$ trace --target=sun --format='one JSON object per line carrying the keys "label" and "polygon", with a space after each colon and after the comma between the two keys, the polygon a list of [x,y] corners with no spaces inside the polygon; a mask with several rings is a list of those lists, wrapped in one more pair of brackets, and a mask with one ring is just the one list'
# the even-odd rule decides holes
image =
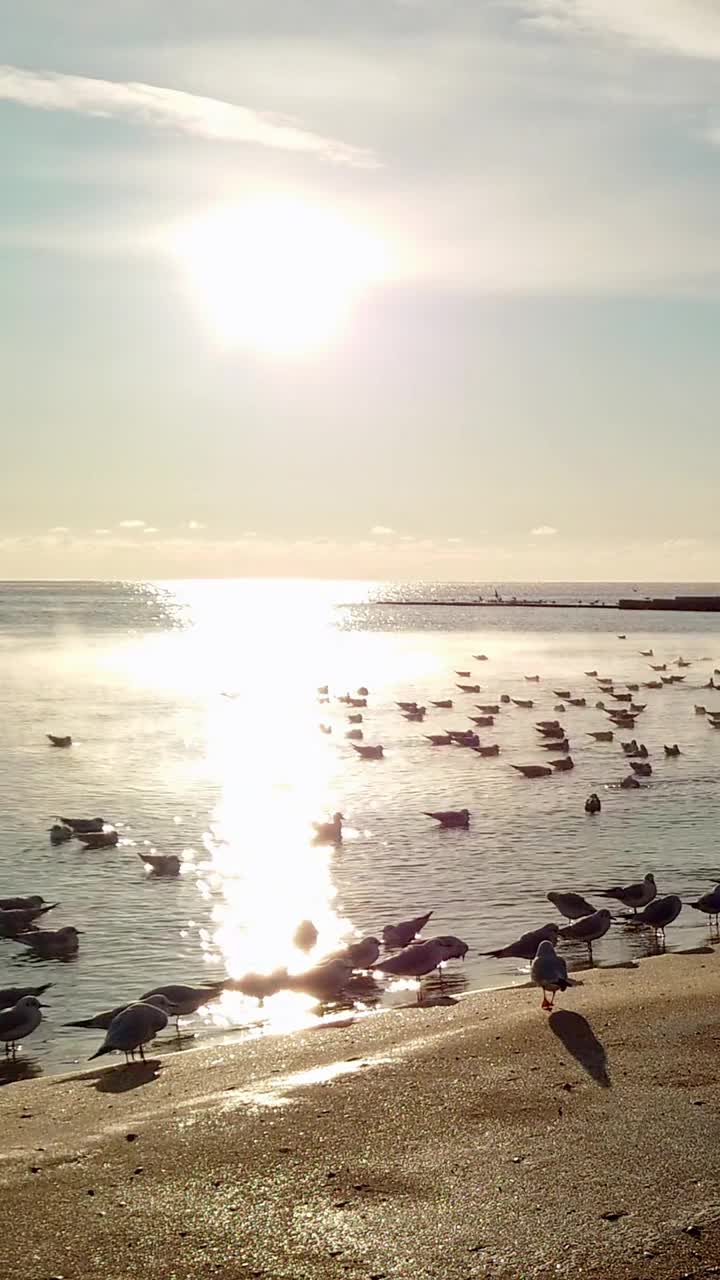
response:
{"label": "sun", "polygon": [[373,235],[332,212],[297,199],[273,197],[217,209],[173,233],[173,246],[190,278],[194,292],[216,333],[226,343],[248,346],[271,354],[301,354],[326,344],[338,333],[358,296],[386,273],[384,245]]}

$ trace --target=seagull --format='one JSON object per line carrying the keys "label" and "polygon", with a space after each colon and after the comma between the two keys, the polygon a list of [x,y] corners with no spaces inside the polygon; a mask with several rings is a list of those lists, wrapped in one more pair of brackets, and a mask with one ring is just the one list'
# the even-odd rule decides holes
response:
{"label": "seagull", "polygon": [[601,802],[599,796],[595,793],[591,793],[585,803],[585,812],[592,815],[600,813],[602,808]]}
{"label": "seagull", "polygon": [[664,752],[665,756],[670,758],[679,756],[681,753],[679,746],[676,743],[671,746],[665,745],[664,748]]}
{"label": "seagull", "polygon": [[566,699],[569,700],[571,699],[571,691],[567,690],[559,691],[553,689],[553,695],[562,700]]}
{"label": "seagull", "polygon": [[424,811],[424,816],[427,816],[437,821],[441,827],[448,828],[468,828],[470,823],[470,811],[465,808],[458,811],[438,811],[432,812]]}
{"label": "seagull", "polygon": [[[109,1010],[105,1010],[88,1018],[71,1021],[64,1026],[83,1029],[108,1030],[114,1019],[137,1001],[133,1001],[119,1005]],[[159,994],[144,998],[143,1003],[152,1004],[168,1012],[168,1002],[165,996]]]}
{"label": "seagull", "polygon": [[712,918],[715,917],[716,924],[720,924],[720,884],[714,889],[704,894],[696,901],[688,904],[693,908],[709,916],[712,924]]}
{"label": "seagull", "polygon": [[369,689],[364,686],[360,686],[357,690],[357,695],[361,697],[367,697],[369,694]]}
{"label": "seagull", "polygon": [[532,709],[534,704],[532,700],[510,699],[517,707],[525,709]]}
{"label": "seagull", "polygon": [[598,673],[596,669],[591,671],[587,671],[586,670],[585,675],[589,677],[597,677]]}
{"label": "seagull", "polygon": [[165,855],[159,854],[149,854],[137,851],[137,855],[144,864],[150,868],[155,876],[162,877],[176,877],[180,875],[181,862],[179,857],[174,854]]}
{"label": "seagull", "polygon": [[553,772],[552,768],[541,766],[526,766],[510,765],[513,769],[523,774],[526,778],[533,779],[551,775]]}
{"label": "seagull", "polygon": [[474,685],[462,684],[458,684],[457,686],[462,692],[469,693],[476,693],[480,692],[481,688],[479,684]]}
{"label": "seagull", "polygon": [[652,766],[649,762],[642,760],[638,761],[632,759],[630,762],[630,766],[634,773],[643,777],[648,777],[652,775]]}
{"label": "seagull", "polygon": [[92,851],[116,846],[119,841],[119,833],[114,829],[110,828],[99,832],[88,832],[79,836],[80,839],[86,849]]}
{"label": "seagull", "polygon": [[444,734],[424,735],[433,746],[440,746],[451,745],[453,740],[449,734],[443,733]]}
{"label": "seagull", "polygon": [[558,910],[563,916],[572,921],[595,914],[597,909],[579,894],[572,892],[560,892],[552,891],[547,894],[547,898]]}
{"label": "seagull", "polygon": [[554,923],[550,923],[541,928],[524,933],[514,942],[496,950],[479,954],[496,958],[506,958],[533,959],[536,954],[538,946],[544,940],[550,941],[553,945],[557,942],[559,935],[559,927]]}
{"label": "seagull", "polygon": [[91,1057],[90,1060],[115,1051],[123,1051],[126,1061],[138,1050],[142,1061],[145,1061],[143,1046],[155,1038],[158,1033],[166,1027],[171,1010],[168,1001],[164,1000],[161,1004],[151,1004],[141,1001],[130,1005],[115,1017],[111,1022],[102,1045]]}
{"label": "seagull", "polygon": [[427,924],[433,912],[431,911],[424,915],[400,922],[398,924],[385,926],[383,930],[383,942],[386,948],[403,948],[409,945]]}
{"label": "seagull", "polygon": [[0,898],[0,910],[6,910],[41,909],[46,905],[41,895],[31,895],[29,896],[19,896],[4,898]]}
{"label": "seagull", "polygon": [[570,705],[577,707],[585,707],[587,704],[585,697],[577,697],[575,698],[571,698],[568,700]]}
{"label": "seagull", "polygon": [[15,1005],[0,1014],[0,1040],[5,1041],[5,1055],[15,1058],[17,1042],[31,1034],[38,1028],[42,1020],[41,1010],[47,1006],[43,1004],[33,995],[27,995],[19,999]]}
{"label": "seagull", "polygon": [[[542,1010],[552,1010],[554,1003],[555,996],[558,990],[564,992],[568,985],[567,967],[564,959],[557,954],[551,941],[545,940],[540,942],[539,946],[531,967],[531,979],[533,984],[541,988],[543,995]],[[552,991],[552,999],[548,1002],[547,991]]]}
{"label": "seagull", "polygon": [[363,730],[355,728],[350,730],[345,734],[345,738],[350,741],[362,741],[364,737]]}
{"label": "seagull", "polygon": [[490,727],[494,725],[494,715],[482,715],[480,716],[471,716],[469,717],[477,727]]}
{"label": "seagull", "polygon": [[348,715],[348,722],[352,724],[357,724],[362,723],[363,719],[363,714],[360,712],[356,712],[356,713]]}
{"label": "seagull", "polygon": [[445,700],[432,701],[431,699],[430,705],[440,709],[451,709],[453,705],[452,699],[443,699]]}
{"label": "seagull", "polygon": [[258,999],[262,1005],[266,998],[288,988],[290,980],[285,968],[276,970],[269,974],[263,974],[251,972],[244,975],[238,979],[229,979],[225,984],[226,989],[237,991],[249,997]]}
{"label": "seagull", "polygon": [[293,943],[299,950],[306,951],[310,951],[316,945],[318,938],[318,930],[311,920],[305,919],[298,925],[293,936]]}
{"label": "seagull", "polygon": [[621,789],[640,789],[641,785],[637,778],[632,774],[626,776],[619,785],[620,785]]}
{"label": "seagull", "polygon": [[73,832],[77,833],[102,832],[106,824],[105,818],[83,819],[60,817],[60,822],[66,826],[70,827]]}
{"label": "seagull", "polygon": [[542,720],[536,723],[536,727],[540,729],[556,728],[560,727],[560,722],[556,719],[552,720]]}
{"label": "seagull", "polygon": [[332,726],[328,725],[324,723],[320,723],[318,727],[320,732],[326,735],[332,735]]}
{"label": "seagull", "polygon": [[0,937],[12,938],[31,929],[34,921],[54,908],[58,903],[36,908],[12,909],[0,910]]}
{"label": "seagull", "polygon": [[47,737],[53,747],[60,748],[67,748],[72,746],[72,739],[70,735],[62,736],[55,735],[48,733]]}
{"label": "seagull", "polygon": [[419,706],[413,710],[402,713],[405,719],[409,721],[420,721],[424,720],[426,713],[426,706]]}
{"label": "seagull", "polygon": [[640,655],[646,657],[653,657],[655,652],[651,649],[644,651],[639,651]]}
{"label": "seagull", "polygon": [[340,957],[324,961],[303,973],[289,976],[286,984],[289,989],[307,994],[322,1002],[334,1000],[341,994],[353,971],[353,964],[347,959]]}
{"label": "seagull", "polygon": [[544,725],[536,724],[536,731],[543,737],[550,739],[561,739],[565,737],[565,730],[560,724],[550,725]]}
{"label": "seagull", "polygon": [[632,907],[634,911],[647,905],[656,897],[657,891],[653,873],[647,873],[642,881],[632,883],[626,886],[616,886],[606,891],[597,891],[598,896],[615,899],[626,906]]}
{"label": "seagull", "polygon": [[500,753],[500,748],[498,744],[494,744],[486,747],[478,746],[474,746],[473,749],[481,756],[485,757],[498,756]]}
{"label": "seagull", "polygon": [[537,675],[529,675],[531,676],[525,675],[524,677],[525,681],[530,682],[540,682],[540,676],[536,674]]}
{"label": "seagull", "polygon": [[[463,940],[454,935],[438,935],[428,941],[442,945],[446,952],[446,960],[459,959],[464,960],[469,948],[468,944]],[[413,943],[412,946],[419,946],[424,944],[418,943]]]}
{"label": "seagull", "polygon": [[143,994],[140,998],[142,1003],[151,999],[157,1004],[156,997],[163,997],[169,1007],[170,1015],[175,1017],[178,1030],[180,1017],[196,1013],[199,1009],[220,998],[223,990],[223,983],[217,983],[197,987],[180,984],[160,985]]}
{"label": "seagull", "polygon": [[664,939],[666,926],[674,921],[682,910],[682,902],[678,895],[668,895],[649,902],[642,912],[628,918],[632,923],[647,924],[654,929],[656,935],[662,931]]}
{"label": "seagull", "polygon": [[54,823],[49,830],[50,840],[53,845],[57,845],[66,842],[73,838],[74,833],[71,827],[65,824],[59,823]]}
{"label": "seagull", "polygon": [[462,679],[463,678],[469,678],[472,672],[468,671],[464,671],[456,670],[455,674]]}
{"label": "seagull", "polygon": [[54,930],[36,930],[32,932],[18,934],[14,940],[29,948],[45,958],[61,958],[74,955],[78,952],[80,931],[73,926],[67,926]]}
{"label": "seagull", "polygon": [[412,711],[417,709],[417,701],[396,701],[395,705],[402,711]]}
{"label": "seagull", "polygon": [[379,958],[380,952],[380,942],[375,936],[369,936],[349,944],[337,952],[330,958],[343,959],[351,963],[354,969],[366,970],[371,968]]}
{"label": "seagull", "polygon": [[313,823],[315,830],[314,842],[319,844],[322,843],[329,843],[338,844],[342,842],[342,834],[343,814],[337,811],[333,816],[332,821],[320,822]]}
{"label": "seagull", "polygon": [[[429,941],[411,945],[396,954],[378,962],[372,966],[372,972],[379,971],[391,977],[406,978],[420,978],[439,968],[444,961],[451,958],[449,953],[451,949],[442,939],[433,939]],[[418,991],[418,1001],[421,996]]]}
{"label": "seagull", "polygon": [[384,753],[382,745],[374,745],[358,746],[354,743],[351,743],[354,750],[362,759],[376,759],[383,758]]}
{"label": "seagull", "polygon": [[558,772],[568,771],[574,769],[574,763],[571,757],[569,755],[558,760],[551,760],[550,763],[553,768]]}
{"label": "seagull", "polygon": [[489,661],[488,656],[484,654],[473,655],[474,660],[479,661]]}
{"label": "seagull", "polygon": [[46,983],[38,986],[18,987],[13,987],[4,989],[0,989],[0,1009],[4,1009],[9,1008],[15,1005],[22,999],[29,996],[38,997],[51,987],[52,983]]}
{"label": "seagull", "polygon": [[586,943],[591,961],[592,961],[592,943],[603,937],[610,927],[612,919],[610,911],[606,909],[602,909],[579,919],[573,923],[560,929],[560,937],[572,940],[581,941]]}

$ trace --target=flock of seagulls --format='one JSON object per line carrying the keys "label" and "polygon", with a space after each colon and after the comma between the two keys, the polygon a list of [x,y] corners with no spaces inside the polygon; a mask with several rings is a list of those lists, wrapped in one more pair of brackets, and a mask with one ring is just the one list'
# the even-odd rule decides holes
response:
{"label": "flock of seagulls", "polygon": [[[196,987],[179,984],[154,988],[127,1003],[72,1022],[67,1026],[106,1033],[92,1059],[120,1051],[128,1062],[175,1019],[175,1023],[219,999],[225,990],[236,990],[261,1001],[283,990],[303,992],[325,1004],[351,997],[379,977],[417,981],[437,971],[441,981],[444,964],[467,956],[468,944],[455,935],[422,936],[433,914],[427,913],[383,927],[380,939],[372,934],[352,942],[297,975],[283,969]],[[659,896],[653,875],[649,872],[638,882],[589,891],[589,897],[573,890],[551,891],[546,896],[566,923],[547,923],[483,955],[530,961],[530,981],[542,991],[542,1008],[552,1010],[556,996],[571,984],[565,959],[557,950],[566,943],[584,946],[592,963],[594,946],[616,925],[652,929],[657,940],[678,917],[684,904],[677,894]],[[70,924],[54,930],[37,924],[59,904],[46,902],[38,895],[0,899],[0,938],[10,939],[43,959],[66,959],[77,954],[81,932]],[[535,721],[536,746],[550,754],[544,763],[511,763],[511,768],[529,780],[573,770],[570,736],[559,716],[572,708],[587,708],[587,698],[567,688],[553,689],[555,718]],[[461,747],[486,758],[500,755],[500,743],[481,740],[479,731],[492,729],[504,709],[534,710],[535,699],[502,694],[494,701],[475,703],[468,717],[472,727],[447,729],[424,735],[432,748]],[[647,704],[635,701],[639,683],[621,684],[595,670],[583,673],[596,682],[603,699],[594,702],[609,724],[586,734],[596,743],[613,743],[618,732],[633,731]],[[0,990],[0,1038],[8,1055],[41,1025],[47,1004],[39,999],[51,984]],[[119,841],[118,829],[103,818],[57,818],[49,831],[54,846],[76,839],[90,851],[113,848]],[[384,757],[384,744],[363,741],[370,690],[363,686],[337,700],[348,709],[346,738],[359,758],[375,761]],[[618,784],[623,788],[637,787],[654,773],[648,748],[633,735],[619,746],[632,771]],[[454,709],[456,697],[418,702],[414,700],[397,701],[397,709],[405,721],[424,724],[427,714]],[[444,829],[468,829],[472,817],[469,808],[428,810],[424,815]],[[344,815],[339,810],[330,819],[315,823],[315,844],[342,844]],[[154,875],[176,877],[182,868],[176,855],[137,853]],[[720,884],[689,905],[720,927]],[[668,662],[649,664],[659,678],[642,682],[645,689],[656,690],[685,681],[685,674],[667,674]],[[301,921],[293,939],[299,950],[311,951],[319,934],[312,921]],[[470,669],[456,670],[456,686],[463,699],[482,692]],[[595,816],[603,811],[599,795],[593,791],[585,802],[585,813]],[[706,716],[711,727],[720,728],[720,713],[695,704],[695,714]],[[59,750],[72,747],[72,737],[47,734],[50,744]],[[609,907],[593,905],[592,897],[614,900],[624,910],[614,917]],[[676,743],[663,745],[666,759],[681,755],[680,747]],[[327,684],[317,689],[319,703],[331,702]],[[525,682],[540,686],[540,673],[525,675]],[[692,665],[680,656],[674,664],[681,669]],[[488,662],[486,654],[477,654],[473,661]],[[323,724],[320,731],[332,734],[332,726]],[[644,650],[643,658],[654,658],[653,650]]]}

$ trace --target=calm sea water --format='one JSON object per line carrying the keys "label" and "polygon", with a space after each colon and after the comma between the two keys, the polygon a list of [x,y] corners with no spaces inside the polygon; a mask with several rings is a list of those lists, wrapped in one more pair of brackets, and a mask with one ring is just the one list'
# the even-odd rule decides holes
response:
{"label": "calm sea water", "polygon": [[[192,982],[287,964],[297,971],[355,935],[381,931],[383,924],[433,909],[433,932],[460,934],[471,946],[466,963],[451,965],[450,987],[503,985],[527,980],[521,963],[483,959],[477,954],[557,917],[545,899],[548,889],[572,887],[585,893],[653,871],[661,891],[696,896],[720,867],[716,846],[720,734],[693,712],[696,701],[720,708],[720,695],[698,691],[720,660],[720,619],[709,615],[410,607],[373,603],[381,599],[450,599],[491,593],[487,584],[240,582],[10,584],[0,585],[0,653],[4,728],[0,785],[0,896],[38,892],[61,903],[49,921],[84,929],[80,956],[68,963],[33,960],[13,941],[0,941],[0,986],[52,981],[46,1023],[25,1045],[18,1071],[63,1070],[85,1062],[100,1037],[62,1024],[129,999],[160,982]],[[614,789],[627,770],[618,744],[594,744],[587,731],[605,726],[594,682],[582,673],[594,668],[620,682],[652,678],[639,650],[653,647],[657,661],[692,660],[684,685],[640,695],[648,705],[636,735],[652,750],[653,783],[639,793]],[[230,993],[191,1026],[196,1035],[248,1035],[307,1024],[312,1001],[280,994],[260,1010],[255,1001]],[[532,784],[508,766],[541,761],[533,722],[553,715],[554,689],[569,689],[589,703],[562,716],[571,737],[574,772]],[[506,707],[482,740],[501,744],[501,757],[487,760],[462,749],[432,749],[423,734],[468,725],[476,702],[493,702],[503,693],[536,699],[533,711]],[[88,853],[76,843],[51,848],[46,830],[57,813],[106,817],[119,827],[123,839],[115,850]],[[345,740],[347,707],[317,705],[316,687],[327,683],[335,695],[369,686],[364,741],[384,743],[385,760],[363,763]],[[632,584],[498,585],[501,594],[612,601],[637,589]],[[595,950],[598,963],[613,963],[648,953],[650,939],[616,924]],[[177,882],[148,879],[136,854],[147,848],[181,854],[184,872]],[[346,839],[339,850],[312,846],[312,822],[339,810],[346,816]],[[668,933],[668,948],[692,946],[708,936],[702,919],[688,908]],[[394,700],[455,698],[453,711],[432,711],[424,725],[405,722]],[[470,831],[442,832],[422,812],[464,806],[473,812]],[[303,918],[313,919],[321,935],[309,959],[293,948],[292,935]],[[720,586],[642,585],[641,594],[720,591]],[[455,671],[471,669],[482,695],[460,694]],[[602,817],[588,820],[582,804],[592,789],[603,796]],[[72,750],[50,749],[44,733],[73,734]],[[666,762],[661,745],[678,741],[684,754]],[[396,988],[384,1001],[406,1001],[409,993]],[[540,685],[526,684],[524,674],[541,675]]]}

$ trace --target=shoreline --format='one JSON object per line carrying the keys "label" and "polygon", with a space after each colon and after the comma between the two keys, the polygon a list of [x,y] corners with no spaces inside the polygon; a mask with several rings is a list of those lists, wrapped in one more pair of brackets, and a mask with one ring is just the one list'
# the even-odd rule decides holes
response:
{"label": "shoreline", "polygon": [[720,1161],[714,1136],[720,1109],[720,957],[710,948],[643,959],[636,968],[584,970],[549,1019],[539,1011],[539,992],[521,986],[467,994],[453,1004],[389,1009],[386,1016],[345,1021],[285,1035],[203,1046],[129,1067],[115,1066],[17,1082],[0,1091],[4,1142],[0,1165],[7,1226],[0,1240],[0,1261],[26,1280],[104,1275],[111,1280],[180,1280],[195,1276],[291,1278],[382,1277],[413,1280],[568,1276],[607,1280],[676,1280],[683,1274],[700,1277],[720,1261]]}

